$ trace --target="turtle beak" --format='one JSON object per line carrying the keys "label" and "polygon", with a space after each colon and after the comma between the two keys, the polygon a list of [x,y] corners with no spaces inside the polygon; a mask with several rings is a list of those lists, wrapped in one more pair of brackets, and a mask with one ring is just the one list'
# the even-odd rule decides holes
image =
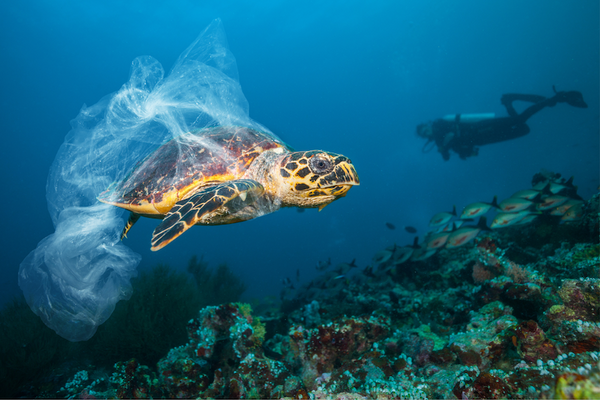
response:
{"label": "turtle beak", "polygon": [[345,183],[347,185],[356,186],[360,185],[360,181],[357,173],[353,164],[348,160],[348,163],[345,164],[341,167],[344,168],[346,172],[346,175],[351,177],[351,180]]}
{"label": "turtle beak", "polygon": [[360,185],[359,177],[355,169],[350,160],[347,160],[338,164],[330,174],[322,178],[320,184],[321,190],[325,190],[329,195],[334,196],[333,200],[323,204],[318,207],[319,211],[320,211],[327,205],[333,201],[346,196],[347,192],[354,186]]}
{"label": "turtle beak", "polygon": [[349,190],[351,186],[356,186],[360,185],[360,180],[354,166],[348,158],[336,165],[333,171],[320,179],[320,188],[331,188],[337,186],[344,186],[343,196]]}

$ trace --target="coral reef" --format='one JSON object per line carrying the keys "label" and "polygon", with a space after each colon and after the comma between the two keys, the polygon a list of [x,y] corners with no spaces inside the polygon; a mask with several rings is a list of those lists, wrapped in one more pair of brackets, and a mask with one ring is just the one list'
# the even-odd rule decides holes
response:
{"label": "coral reef", "polygon": [[[358,268],[354,263],[344,264],[287,293],[278,311],[254,312],[248,304],[230,302],[202,307],[186,325],[187,340],[165,352],[158,362],[144,365],[139,356],[125,358],[108,368],[86,364],[61,375],[60,387],[44,393],[58,397],[103,398],[302,398],[306,399],[491,398],[600,398],[600,290],[598,232],[591,236],[589,228],[598,229],[596,209],[552,233],[544,234],[544,218],[525,227],[486,232],[462,247],[441,249],[429,258],[394,264],[392,255],[377,265]],[[201,260],[191,260],[191,271],[199,282],[207,276]],[[577,239],[559,240],[560,232],[574,233]],[[597,200],[597,196],[582,206],[587,211]],[[556,242],[539,240],[539,235],[552,236]]]}
{"label": "coral reef", "polygon": [[[60,391],[58,396],[79,394],[86,385],[81,386],[87,379],[82,381],[83,372],[98,381],[94,387],[102,382],[108,382],[107,370],[114,368],[115,362],[134,359],[137,364],[154,365],[173,347],[185,343],[187,335],[185,325],[188,320],[197,314],[200,308],[217,302],[224,298],[228,301],[237,301],[245,286],[223,263],[214,272],[204,263],[192,258],[190,265],[202,264],[204,275],[210,279],[199,286],[188,274],[175,271],[166,265],[159,265],[141,271],[138,277],[132,280],[134,292],[130,300],[118,303],[114,313],[108,321],[99,328],[95,336],[87,342],[72,343],[60,337],[46,326],[31,310],[23,299],[17,299],[5,307],[0,313],[0,379],[2,383],[1,397],[56,397],[57,385],[66,388],[67,377],[79,374],[67,391]],[[212,291],[206,290],[206,285],[229,288],[224,290],[221,297],[209,298]],[[118,396],[116,392],[109,397]]]}

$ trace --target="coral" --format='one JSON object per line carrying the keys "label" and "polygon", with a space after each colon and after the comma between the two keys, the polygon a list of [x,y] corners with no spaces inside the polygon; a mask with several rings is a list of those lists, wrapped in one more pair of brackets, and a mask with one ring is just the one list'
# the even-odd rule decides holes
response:
{"label": "coral", "polygon": [[262,352],[262,345],[265,333],[264,325],[253,315],[249,304],[231,303],[217,306],[209,306],[201,310],[198,317],[188,323],[189,342],[184,346],[172,349],[167,356],[160,361],[158,367],[162,382],[169,397],[219,397],[238,398],[247,397],[256,398],[303,395],[308,398],[302,382],[291,374],[284,364],[278,361],[265,358]]}
{"label": "coral", "polygon": [[558,354],[558,350],[552,341],[547,338],[543,330],[538,326],[536,322],[531,320],[529,321],[524,321],[515,328],[515,333],[517,345],[517,350],[520,356],[527,362],[534,362],[538,360],[546,361],[550,359],[554,359]]}
{"label": "coral", "polygon": [[513,262],[509,262],[505,270],[505,275],[512,279],[516,283],[527,283],[530,278],[531,272],[519,265]]}
{"label": "coral", "polygon": [[319,303],[315,300],[306,305],[304,313],[304,320],[306,327],[310,328],[315,326],[321,324],[321,318],[319,312],[319,307],[320,309]]}
{"label": "coral", "polygon": [[115,365],[115,371],[110,379],[110,383],[116,387],[116,397],[120,399],[140,399],[154,397],[160,397],[162,394],[158,386],[158,381],[154,375],[154,373],[150,371],[148,367],[141,365],[134,359],[127,362],[120,362]]}
{"label": "coral", "polygon": [[141,365],[134,359],[128,361],[116,363],[113,367],[113,371],[111,375],[106,375],[105,370],[99,370],[92,366],[85,370],[78,371],[59,391],[61,397],[94,399],[97,398],[140,399],[147,398],[159,398],[164,397],[164,393],[154,372],[150,370],[147,366]]}
{"label": "coral", "polygon": [[[114,364],[111,371],[78,362],[55,371],[54,376],[62,390],[35,392],[63,397],[152,397],[357,399],[436,398],[569,398],[598,397],[600,349],[600,285],[597,238],[578,243],[593,223],[588,214],[582,220],[557,226],[554,216],[526,226],[486,233],[458,250],[443,249],[427,260],[380,268],[352,268],[343,279],[333,281],[327,273],[289,293],[277,311],[272,301],[258,313],[245,303],[229,303],[204,307],[187,324],[187,340],[166,353],[156,366],[144,367],[134,360]],[[203,281],[228,274],[211,272],[202,260],[193,259],[189,264],[195,280],[194,293]],[[557,229],[543,239],[534,232],[539,229]],[[563,240],[556,239],[575,232],[575,237]]]}
{"label": "coral", "polygon": [[597,372],[589,377],[587,376],[572,372],[566,372],[559,376],[556,383],[555,394],[555,398],[566,399],[600,399],[600,373]]}
{"label": "coral", "polygon": [[572,280],[565,280],[562,285],[558,293],[563,301],[565,306],[571,309],[580,319],[590,321],[600,321],[600,279],[590,279]]}
{"label": "coral", "polygon": [[279,398],[285,396],[291,396],[295,398],[309,398],[308,394],[299,378],[293,376],[283,363],[265,358],[259,358],[252,354],[248,354],[240,363],[238,367],[233,373],[229,381],[228,388],[228,398]]}
{"label": "coral", "polygon": [[456,354],[461,363],[468,366],[476,366],[479,368],[487,368],[500,357],[498,354],[504,351],[508,346],[508,337],[507,333],[511,327],[517,324],[516,318],[511,315],[512,309],[499,302],[493,302],[483,307],[477,313],[473,313],[471,320],[467,326],[465,331],[450,335],[449,340],[449,349]]}
{"label": "coral", "polygon": [[472,275],[473,281],[477,284],[482,283],[495,277],[496,275],[482,263],[478,261],[473,266],[473,270]]}
{"label": "coral", "polygon": [[472,382],[466,387],[460,384],[465,382],[465,379],[459,380],[453,389],[454,395],[458,398],[481,398],[486,399],[509,398],[514,391],[514,387],[512,387],[503,379],[488,372],[483,372],[476,375],[474,372],[467,375]]}
{"label": "coral", "polygon": [[292,327],[290,331],[290,337],[292,341],[292,350],[301,363],[302,373],[301,377],[307,388],[314,388],[314,382],[320,374],[332,372],[336,366],[342,365],[370,347],[376,341],[389,332],[389,319],[373,315],[368,317],[348,318],[341,318],[334,322],[321,325],[313,329],[304,329],[300,326]]}
{"label": "coral", "polygon": [[556,250],[554,255],[545,260],[541,260],[538,264],[543,266],[555,275],[564,278],[600,278],[600,257],[597,252],[600,251],[600,245],[588,243],[578,243],[571,247],[568,243],[562,243],[561,247]]}
{"label": "coral", "polygon": [[590,244],[583,246],[580,250],[573,252],[572,259],[574,263],[578,263],[588,261],[594,261],[598,266],[598,260],[600,257],[600,244]]}

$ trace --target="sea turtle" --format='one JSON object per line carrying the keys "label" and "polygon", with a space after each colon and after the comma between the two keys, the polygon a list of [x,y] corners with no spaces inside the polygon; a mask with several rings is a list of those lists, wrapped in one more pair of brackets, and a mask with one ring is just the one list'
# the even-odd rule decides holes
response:
{"label": "sea turtle", "polygon": [[98,196],[98,200],[131,211],[130,217],[120,238],[124,238],[131,227],[141,216],[163,219],[153,232],[151,243],[153,251],[161,249],[195,224],[208,225],[230,224],[248,220],[284,207],[322,208],[333,201],[344,196],[353,185],[359,185],[359,178],[350,160],[344,156],[320,150],[295,152],[287,145],[271,134],[245,127],[231,126],[219,126],[186,133],[165,143],[132,169],[123,180],[112,184],[109,188]]}

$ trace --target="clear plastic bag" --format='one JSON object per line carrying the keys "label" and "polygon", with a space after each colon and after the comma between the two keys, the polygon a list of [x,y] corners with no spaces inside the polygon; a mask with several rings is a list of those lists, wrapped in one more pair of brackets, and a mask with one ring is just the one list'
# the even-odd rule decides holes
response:
{"label": "clear plastic bag", "polygon": [[114,182],[118,181],[162,144],[184,133],[208,127],[229,125],[249,127],[265,132],[269,131],[249,118],[248,105],[239,85],[235,60],[229,51],[220,20],[216,20],[181,54],[167,78],[160,63],[149,56],[138,57],[133,62],[129,81],[117,92],[107,96],[91,107],[83,107],[59,151],[51,168],[47,185],[47,201],[55,232],[41,241],[22,263],[19,272],[19,284],[31,309],[51,328],[66,339],[73,341],[87,340],[112,313],[117,302],[131,296],[130,278],[134,276],[141,257],[119,241],[124,224],[121,209],[100,203],[96,197]]}

